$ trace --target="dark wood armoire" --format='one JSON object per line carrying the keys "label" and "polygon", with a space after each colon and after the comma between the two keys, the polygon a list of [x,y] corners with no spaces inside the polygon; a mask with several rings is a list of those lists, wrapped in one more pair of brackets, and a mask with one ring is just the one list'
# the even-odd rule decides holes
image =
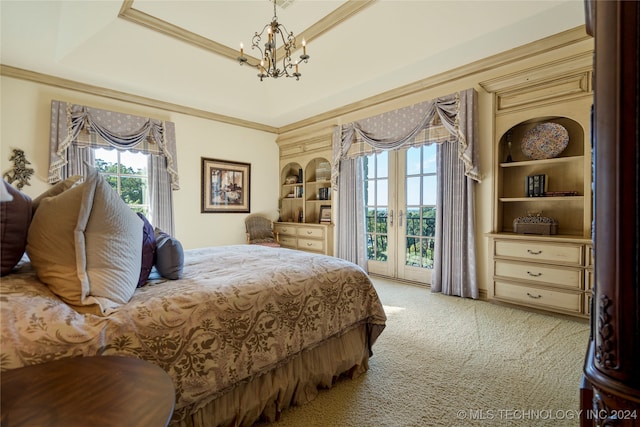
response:
{"label": "dark wood armoire", "polygon": [[591,317],[591,334],[585,361],[581,395],[582,425],[611,426],[640,426],[640,288],[639,284],[640,266],[639,186],[640,178],[640,109],[639,105],[640,97],[640,0],[604,1],[587,0],[585,3],[587,30],[595,39],[594,70],[593,150],[594,170],[594,264],[595,285],[593,289]]}

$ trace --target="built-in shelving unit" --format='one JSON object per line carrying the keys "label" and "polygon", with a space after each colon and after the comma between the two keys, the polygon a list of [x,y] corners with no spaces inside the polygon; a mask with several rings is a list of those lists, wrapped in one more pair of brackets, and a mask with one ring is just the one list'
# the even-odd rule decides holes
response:
{"label": "built-in shelving unit", "polygon": [[[281,185],[279,207],[280,205],[280,221],[274,225],[278,233],[281,245],[291,248],[333,255],[333,193],[331,186],[331,129],[326,129],[318,135],[301,135],[290,140],[285,138],[278,142],[280,146],[280,179]],[[320,220],[324,212],[324,221]]]}
{"label": "built-in shelving unit", "polygon": [[[481,83],[483,87],[494,95],[494,198],[493,231],[488,233],[491,262],[488,297],[497,301],[582,317],[588,317],[592,275],[592,184],[590,134],[590,111],[593,98],[590,85],[591,77],[591,54],[582,54],[573,58],[548,64],[539,68],[536,74],[538,80],[531,80],[528,72],[517,73]],[[529,130],[544,123],[556,123],[565,128],[569,137],[566,147],[553,158],[531,159],[522,150],[522,140]],[[514,221],[530,215],[548,217],[558,222],[554,234],[524,234],[514,226]],[[528,193],[528,176],[543,175],[547,185],[533,196]]]}

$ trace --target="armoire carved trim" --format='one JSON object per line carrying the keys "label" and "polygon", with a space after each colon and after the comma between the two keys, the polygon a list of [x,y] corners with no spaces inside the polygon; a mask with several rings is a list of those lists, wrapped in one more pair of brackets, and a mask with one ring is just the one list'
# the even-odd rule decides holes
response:
{"label": "armoire carved trim", "polygon": [[612,321],[612,317],[609,311],[611,309],[613,302],[608,296],[602,295],[598,300],[598,310],[596,310],[598,318],[598,338],[596,347],[595,358],[599,365],[608,369],[616,369],[618,365],[615,349],[615,327]]}

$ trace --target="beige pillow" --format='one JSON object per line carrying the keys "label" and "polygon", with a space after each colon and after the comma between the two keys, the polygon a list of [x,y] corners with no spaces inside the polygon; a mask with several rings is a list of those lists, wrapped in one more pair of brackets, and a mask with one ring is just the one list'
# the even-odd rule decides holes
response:
{"label": "beige pillow", "polygon": [[122,201],[120,197],[98,173],[92,168],[85,182],[56,196],[44,198],[36,211],[29,231],[27,252],[39,278],[56,294],[69,304],[80,306],[97,306],[99,314],[107,315],[120,305],[128,302],[134,292],[140,275],[143,228],[143,221]]}
{"label": "beige pillow", "polygon": [[71,188],[75,186],[83,177],[79,175],[75,175],[57,183],[51,187],[43,193],[33,199],[32,203],[32,207],[33,213],[37,209],[40,203],[44,198],[58,195]]}

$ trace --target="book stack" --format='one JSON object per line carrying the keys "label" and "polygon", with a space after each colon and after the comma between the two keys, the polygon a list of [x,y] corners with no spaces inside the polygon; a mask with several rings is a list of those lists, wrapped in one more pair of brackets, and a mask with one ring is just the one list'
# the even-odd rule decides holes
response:
{"label": "book stack", "polygon": [[549,197],[574,196],[579,195],[577,191],[546,191],[544,195],[544,196]]}
{"label": "book stack", "polygon": [[548,179],[546,174],[542,174],[527,176],[525,180],[525,193],[527,197],[541,197],[545,196],[548,186]]}

